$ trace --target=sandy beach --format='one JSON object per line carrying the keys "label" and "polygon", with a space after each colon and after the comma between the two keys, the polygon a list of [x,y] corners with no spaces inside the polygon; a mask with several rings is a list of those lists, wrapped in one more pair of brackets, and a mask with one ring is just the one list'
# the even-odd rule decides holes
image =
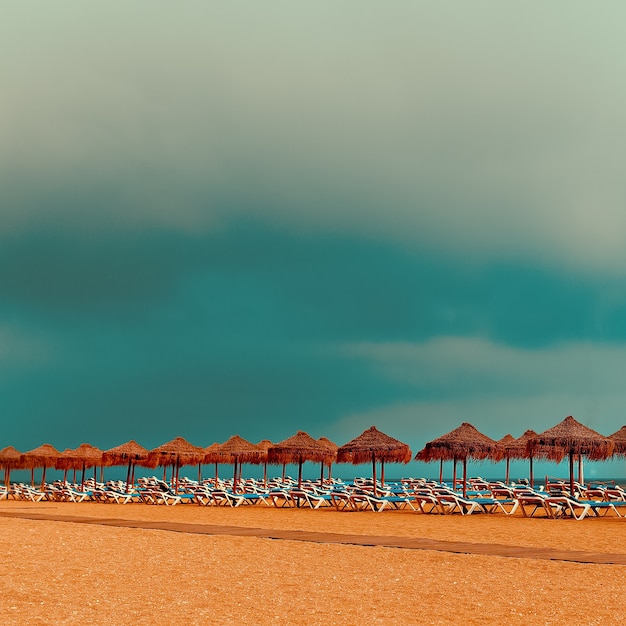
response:
{"label": "sandy beach", "polygon": [[[462,554],[445,551],[260,538],[250,529],[272,529],[283,531],[316,531],[362,537],[389,536],[545,549],[626,555],[626,546],[619,540],[625,520],[613,518],[588,519],[583,521],[535,519],[498,515],[442,516],[400,511],[378,513],[256,507],[227,508],[186,506],[114,505],[1,501],[0,506],[0,547],[3,557],[0,606],[4,624],[153,624],[320,624],[339,623],[442,624],[464,622],[468,624],[508,623],[517,624],[598,624],[619,621],[622,611],[618,602],[626,566],[498,556],[494,554]],[[216,526],[234,527],[232,536],[104,524],[124,524],[123,520],[146,524]],[[39,514],[55,518],[72,517],[100,523],[26,519]]]}

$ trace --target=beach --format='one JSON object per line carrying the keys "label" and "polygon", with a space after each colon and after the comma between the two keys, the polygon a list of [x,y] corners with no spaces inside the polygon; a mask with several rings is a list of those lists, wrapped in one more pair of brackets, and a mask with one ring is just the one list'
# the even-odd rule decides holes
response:
{"label": "beach", "polygon": [[[598,624],[619,621],[622,612],[618,602],[623,586],[624,565],[585,563],[537,557],[541,550],[558,549],[566,556],[578,552],[626,555],[626,547],[618,540],[625,520],[608,517],[574,521],[497,515],[423,515],[408,511],[338,512],[333,510],[283,509],[259,506],[225,507],[122,505],[84,503],[0,501],[0,547],[3,557],[0,604],[4,624],[154,624],[355,624],[359,623],[428,624],[468,623],[556,624],[565,621],[583,624]],[[423,538],[440,542],[465,542],[470,553],[451,552],[445,549],[413,549],[289,539],[273,539],[257,536],[261,530],[298,535],[297,531],[340,534],[366,544],[371,537]],[[498,556],[498,546],[514,546],[535,556]],[[211,527],[220,528],[223,534],[211,534]],[[473,554],[472,543],[484,552]]]}

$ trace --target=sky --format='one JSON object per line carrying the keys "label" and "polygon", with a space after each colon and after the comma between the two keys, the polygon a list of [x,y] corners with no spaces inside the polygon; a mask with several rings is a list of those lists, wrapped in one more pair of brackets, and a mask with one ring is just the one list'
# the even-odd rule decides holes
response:
{"label": "sky", "polygon": [[[625,5],[619,1],[528,3],[494,1],[288,2],[111,2],[101,5],[63,0],[52,5],[25,1],[11,7],[0,22],[0,288],[0,443],[26,451],[48,441],[62,450],[86,441],[105,449],[133,438],[149,449],[180,435],[203,447],[237,434],[251,441],[285,439],[301,429],[343,444],[372,425],[418,449],[467,420],[492,438],[548,429],[569,415],[607,436],[626,424],[626,221],[623,159],[626,142],[626,83],[623,79]],[[623,460],[589,467],[588,474],[624,476]],[[414,463],[397,471],[405,475],[435,475],[435,468]],[[503,474],[502,467],[478,466],[476,473]],[[548,473],[562,475],[566,467],[545,466]]]}

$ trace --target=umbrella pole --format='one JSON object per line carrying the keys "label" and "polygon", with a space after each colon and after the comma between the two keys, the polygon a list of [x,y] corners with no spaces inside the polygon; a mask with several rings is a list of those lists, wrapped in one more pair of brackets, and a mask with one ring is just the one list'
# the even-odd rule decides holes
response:
{"label": "umbrella pole", "polygon": [[302,469],[303,461],[301,455],[299,458],[298,481],[298,489],[301,489],[302,477]]}
{"label": "umbrella pole", "polygon": [[167,478],[166,469],[167,471],[167,466],[165,463],[163,466],[163,482],[166,482]]}
{"label": "umbrella pole", "polygon": [[510,472],[510,459],[507,455],[506,462],[506,469],[505,484],[507,485],[509,484]]}
{"label": "umbrella pole", "polygon": [[215,465],[215,489],[218,489],[218,463],[216,460]]}
{"label": "umbrella pole", "polygon": [[46,471],[46,467],[44,464],[42,472],[42,480],[41,489],[40,489],[42,492],[45,491],[45,481]]}
{"label": "umbrella pole", "polygon": [[85,473],[85,463],[84,461],[82,466],[81,485],[81,491],[84,491]]}
{"label": "umbrella pole", "polygon": [[100,466],[100,483],[104,483],[104,464]]}
{"label": "umbrella pole", "polygon": [[267,485],[267,461],[265,461],[264,464],[264,475],[263,473],[264,489]]}
{"label": "umbrella pole", "polygon": [[127,471],[126,484],[126,493],[130,492],[129,491],[129,486],[131,475],[131,468],[132,460],[129,459]]}
{"label": "umbrella pole", "polygon": [[570,494],[573,499],[574,496],[574,463],[573,454],[570,450],[569,457],[570,480]]}
{"label": "umbrella pole", "polygon": [[529,475],[531,489],[534,489],[534,485],[533,464],[533,458],[531,455],[529,458],[529,469],[530,477]]}
{"label": "umbrella pole", "polygon": [[31,486],[34,487],[34,467],[32,467],[31,470]]}
{"label": "umbrella pole", "polygon": [[233,493],[236,493],[237,485],[237,471],[238,459],[236,456],[234,461],[233,480]]}
{"label": "umbrella pole", "polygon": [[284,484],[286,472],[286,462],[283,462],[282,469],[282,481]]}
{"label": "umbrella pole", "polygon": [[135,463],[132,463],[131,472],[131,479],[130,484],[134,489],[135,477],[135,467],[136,467]]}
{"label": "umbrella pole", "polygon": [[439,483],[442,484],[443,482],[443,459],[440,459],[439,478]]}
{"label": "umbrella pole", "polygon": [[456,458],[454,458],[453,463],[453,490],[456,491],[456,485],[457,481],[456,478],[457,462]]}
{"label": "umbrella pole", "polygon": [[466,456],[463,460],[463,497],[467,499],[467,458]]}
{"label": "umbrella pole", "polygon": [[320,479],[320,487],[323,487],[324,479],[324,462],[322,461],[320,465],[321,465],[320,472],[321,470]]}
{"label": "umbrella pole", "polygon": [[198,466],[198,483],[201,483],[202,481],[202,476],[201,463],[199,463]]}
{"label": "umbrella pole", "polygon": [[77,481],[76,478],[76,467],[73,467],[73,482],[75,485]]}
{"label": "umbrella pole", "polygon": [[372,453],[372,458],[373,480],[373,493],[375,498],[377,495],[377,490],[376,486],[377,482],[376,473],[376,462],[374,453]]}
{"label": "umbrella pole", "polygon": [[383,459],[381,462],[381,484],[384,488],[385,482],[385,463]]}
{"label": "umbrella pole", "polygon": [[578,482],[582,485],[584,485],[584,477],[583,460],[583,456],[579,454],[578,463]]}
{"label": "umbrella pole", "polygon": [[68,470],[66,467],[64,470],[63,480],[64,484],[67,483],[67,474]]}

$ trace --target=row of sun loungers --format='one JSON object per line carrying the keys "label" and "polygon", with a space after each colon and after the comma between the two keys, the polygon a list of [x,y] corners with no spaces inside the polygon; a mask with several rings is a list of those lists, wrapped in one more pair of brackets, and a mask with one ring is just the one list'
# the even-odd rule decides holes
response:
{"label": "row of sun loungers", "polygon": [[234,491],[231,481],[205,481],[201,483],[184,478],[179,482],[178,489],[174,490],[165,482],[153,477],[140,479],[137,485],[127,485],[121,481],[114,481],[104,484],[87,481],[82,489],[79,485],[60,482],[48,484],[43,492],[26,484],[15,484],[0,491],[0,499],[9,497],[37,502],[44,500],[75,502],[91,501],[120,504],[139,503],[170,506],[185,504],[236,507],[250,505],[271,506],[277,508],[307,507],[312,509],[333,508],[339,511],[364,511],[407,510],[425,514],[456,514],[467,515],[479,513],[512,515],[519,511],[524,517],[569,518],[580,520],[590,516],[599,517],[609,515],[621,517],[626,513],[626,492],[617,487],[582,487],[573,497],[564,489],[565,485],[538,491],[524,485],[514,486],[476,481],[469,484],[470,489],[465,497],[447,485],[420,480],[406,479],[399,483],[378,486],[375,495],[371,481],[365,479],[348,484],[336,480],[327,486],[306,480],[299,489],[292,479],[284,481],[275,479],[266,484],[253,480],[245,480]]}

